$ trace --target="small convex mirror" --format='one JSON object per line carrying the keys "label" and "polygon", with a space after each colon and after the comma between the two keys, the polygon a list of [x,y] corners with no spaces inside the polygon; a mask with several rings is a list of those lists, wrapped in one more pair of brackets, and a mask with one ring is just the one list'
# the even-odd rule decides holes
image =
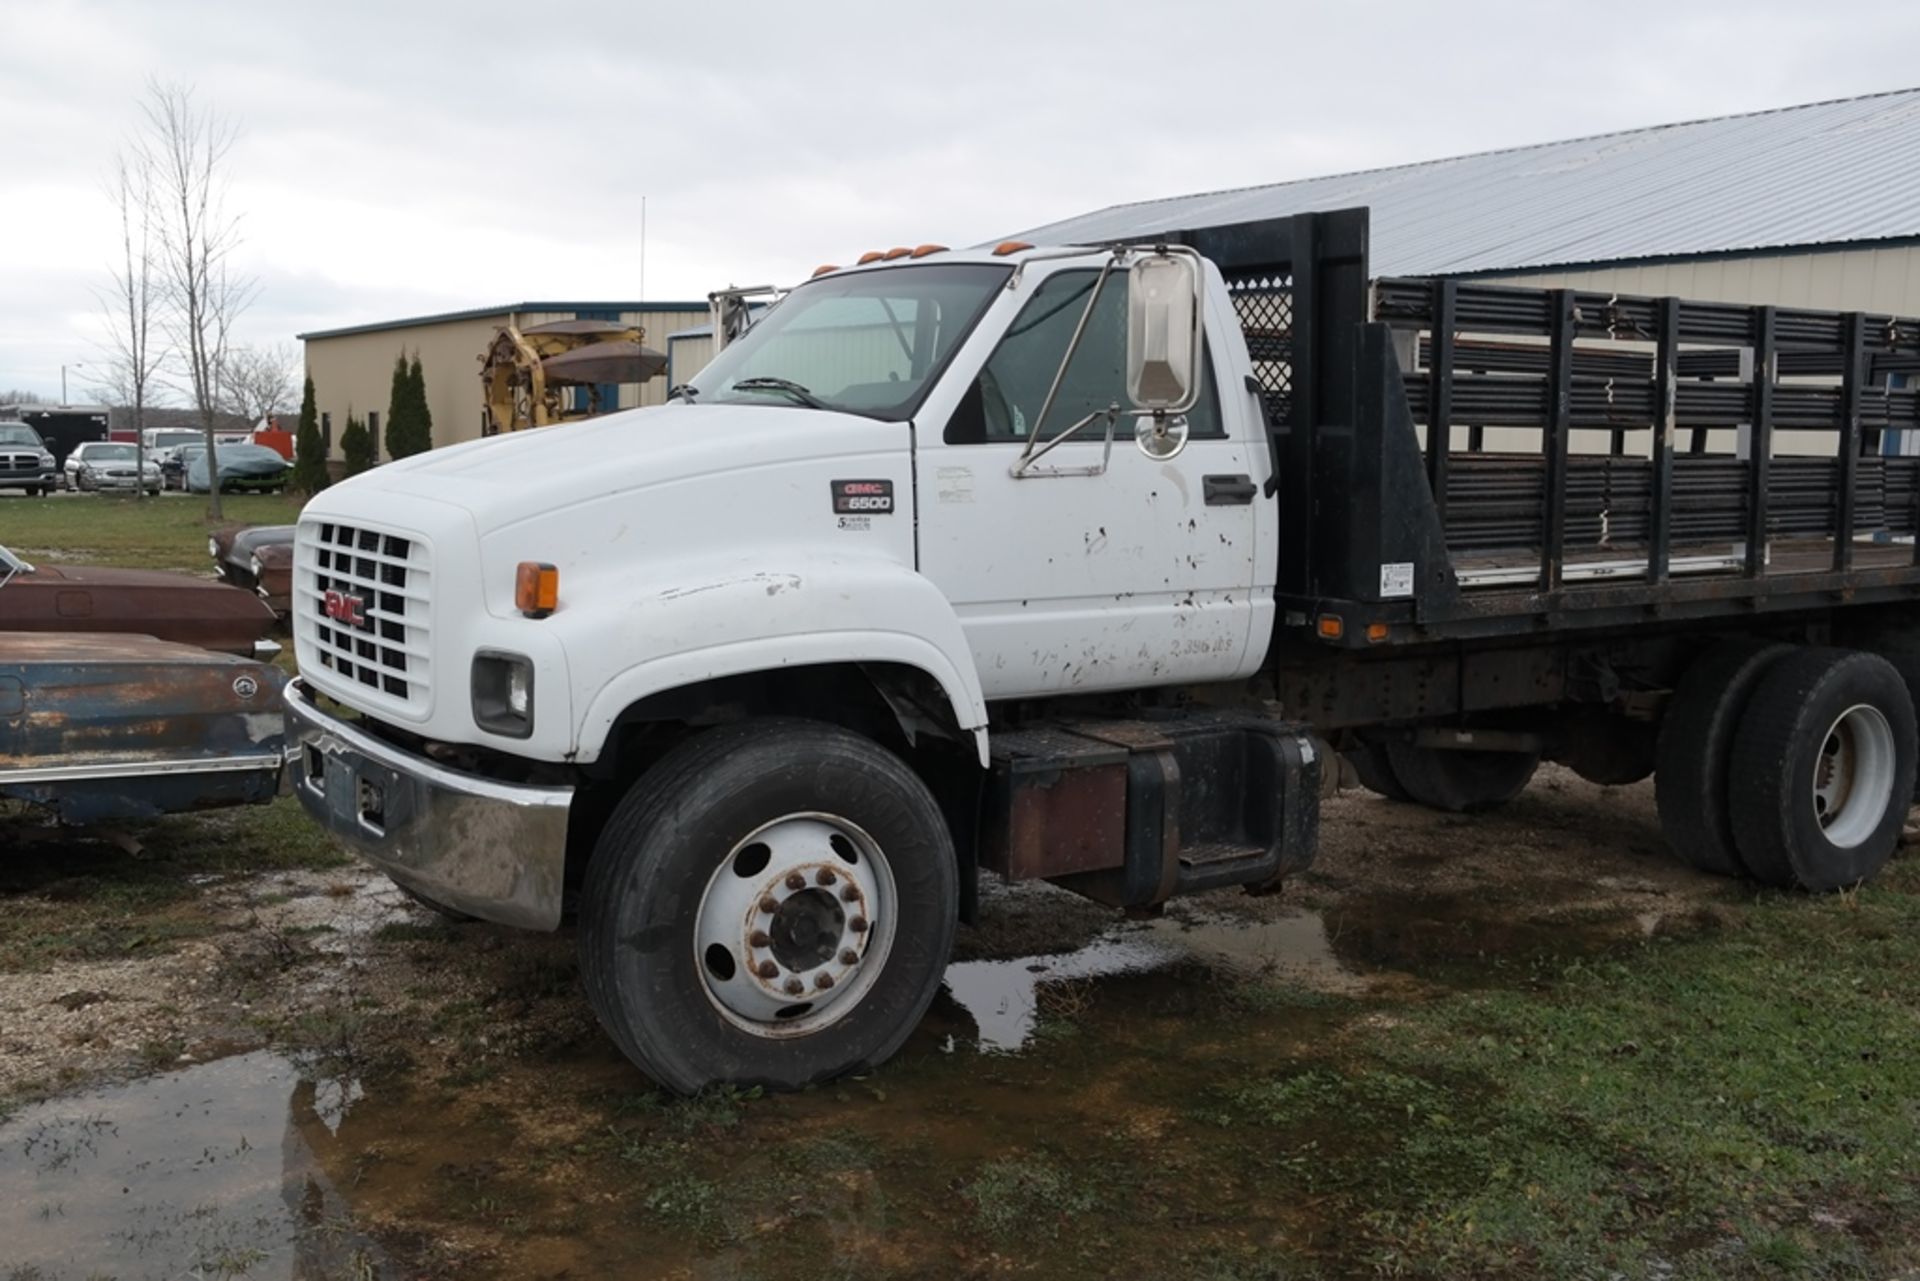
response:
{"label": "small convex mirror", "polygon": [[1184,415],[1154,415],[1139,417],[1136,428],[1136,445],[1144,455],[1157,461],[1166,461],[1178,456],[1186,445],[1189,434],[1189,421]]}
{"label": "small convex mirror", "polygon": [[1132,404],[1140,410],[1178,413],[1192,407],[1201,344],[1196,269],[1192,258],[1183,255],[1149,254],[1137,259],[1130,269],[1128,300],[1127,391]]}

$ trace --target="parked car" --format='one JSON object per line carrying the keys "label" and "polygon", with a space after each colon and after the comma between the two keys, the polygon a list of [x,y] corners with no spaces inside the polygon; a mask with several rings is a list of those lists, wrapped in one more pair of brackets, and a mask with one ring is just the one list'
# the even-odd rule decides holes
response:
{"label": "parked car", "polygon": [[163,452],[157,460],[162,474],[162,489],[187,491],[187,470],[195,459],[204,456],[205,446],[202,442],[181,445]]}
{"label": "parked car", "polygon": [[197,446],[204,449],[205,435],[200,430],[175,428],[149,428],[144,433],[147,458],[161,466],[164,472],[168,462],[185,449]]}
{"label": "parked car", "polygon": [[0,632],[114,632],[152,635],[162,639],[250,657],[271,656],[280,646],[269,638],[277,620],[272,610],[251,594],[221,582],[174,573],[92,566],[32,564],[0,545]]}
{"label": "parked car", "polygon": [[209,539],[209,551],[223,580],[236,586],[253,592],[280,616],[285,617],[290,609],[295,525],[237,526],[216,531]]}
{"label": "parked car", "polygon": [[[250,491],[278,492],[287,485],[290,469],[289,462],[276,451],[266,447],[243,443],[231,443],[217,446],[221,492]],[[204,451],[187,463],[185,474],[187,487],[191,492],[204,493],[209,491],[207,460]]]}
{"label": "parked car", "polygon": [[283,672],[267,664],[139,635],[54,633],[38,635],[0,633],[0,690],[11,696],[6,735],[0,738],[0,796],[53,810],[63,824],[82,824],[271,801],[278,790],[284,765]]}
{"label": "parked car", "polygon": [[24,489],[29,495],[41,496],[61,486],[61,477],[57,462],[36,430],[25,422],[0,422],[0,489],[13,488]]}
{"label": "parked car", "polygon": [[142,469],[135,444],[94,440],[80,444],[68,456],[64,469],[67,487],[73,490],[144,490],[156,495],[161,489],[161,471],[155,463],[147,461]]}

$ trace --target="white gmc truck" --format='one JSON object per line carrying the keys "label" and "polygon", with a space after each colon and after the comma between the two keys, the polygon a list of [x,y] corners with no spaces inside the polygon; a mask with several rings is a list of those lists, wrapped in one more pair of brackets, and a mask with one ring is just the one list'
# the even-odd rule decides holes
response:
{"label": "white gmc truck", "polygon": [[[1821,890],[1870,877],[1891,850],[1915,778],[1913,506],[1881,500],[1916,460],[1869,457],[1869,436],[1915,416],[1912,397],[1864,418],[1859,392],[1878,358],[1920,346],[1920,323],[1367,276],[1364,210],[1225,227],[1160,229],[1126,245],[897,250],[815,273],[662,407],[460,445],[385,466],[316,496],[298,520],[293,621],[300,677],[287,694],[296,789],[311,813],[410,891],[447,911],[542,931],[576,920],[586,990],[607,1032],[644,1071],[678,1091],[721,1081],[793,1088],[885,1060],[932,1001],[980,871],[1048,880],[1129,910],[1228,885],[1268,891],[1311,860],[1329,751],[1346,752],[1367,785],[1397,799],[1464,811],[1516,795],[1544,756],[1605,782],[1656,775],[1662,818],[1677,853],[1702,869]],[[1773,452],[1772,417],[1788,401],[1833,432],[1825,457]],[[1768,513],[1769,486],[1800,472],[1829,488],[1821,515]],[[1829,399],[1800,398],[1776,356],[1786,334]],[[1740,455],[1674,448],[1681,432],[1728,440],[1739,429]]]}

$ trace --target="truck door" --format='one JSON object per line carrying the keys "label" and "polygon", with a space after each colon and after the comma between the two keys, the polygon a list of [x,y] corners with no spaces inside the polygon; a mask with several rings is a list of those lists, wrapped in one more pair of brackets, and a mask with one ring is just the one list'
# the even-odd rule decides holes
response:
{"label": "truck door", "polygon": [[[1169,460],[1148,459],[1134,444],[1135,419],[1121,417],[1105,472],[1089,476],[1011,475],[1099,276],[1095,268],[1066,267],[1022,282],[1015,316],[941,421],[933,402],[917,433],[921,572],[940,587],[959,613],[989,699],[1235,678],[1248,673],[1264,656],[1265,632],[1253,636],[1255,615],[1271,627],[1271,590],[1255,593],[1260,533],[1272,538],[1272,502],[1258,492],[1267,466],[1241,396],[1223,412],[1220,354],[1239,337],[1209,311],[1207,368],[1185,450]],[[1128,404],[1125,388],[1126,273],[1118,271],[1103,288],[1039,435],[1043,442],[1088,413]],[[1052,451],[1042,462],[1068,469],[1100,463],[1105,426],[1096,422]]]}

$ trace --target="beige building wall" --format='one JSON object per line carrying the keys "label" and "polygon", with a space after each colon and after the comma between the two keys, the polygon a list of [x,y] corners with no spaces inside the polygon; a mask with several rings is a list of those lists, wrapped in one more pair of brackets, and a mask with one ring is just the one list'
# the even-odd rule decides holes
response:
{"label": "beige building wall", "polygon": [[1715,258],[1648,265],[1521,273],[1483,278],[1489,283],[1506,283],[1546,288],[1562,287],[1645,295],[1843,311],[1860,310],[1920,317],[1920,246],[1899,245],[1835,251]]}
{"label": "beige building wall", "polygon": [[[306,367],[315,384],[316,408],[330,434],[330,458],[340,459],[340,438],[350,414],[365,420],[370,410],[379,415],[384,436],[394,361],[402,353],[420,356],[436,447],[476,439],[480,436],[483,400],[479,374],[481,357],[499,329],[510,322],[523,329],[539,324],[573,318],[572,310],[531,312],[509,311],[454,319],[405,322],[347,333],[319,334],[305,338]],[[696,308],[674,304],[670,310],[639,309],[620,312],[621,322],[642,326],[648,346],[665,353],[667,335],[708,322],[705,303]],[[668,386],[664,373],[646,383],[620,387],[620,409],[662,404]],[[380,458],[387,458],[383,440],[379,442]],[[584,303],[579,310],[598,310]]]}

